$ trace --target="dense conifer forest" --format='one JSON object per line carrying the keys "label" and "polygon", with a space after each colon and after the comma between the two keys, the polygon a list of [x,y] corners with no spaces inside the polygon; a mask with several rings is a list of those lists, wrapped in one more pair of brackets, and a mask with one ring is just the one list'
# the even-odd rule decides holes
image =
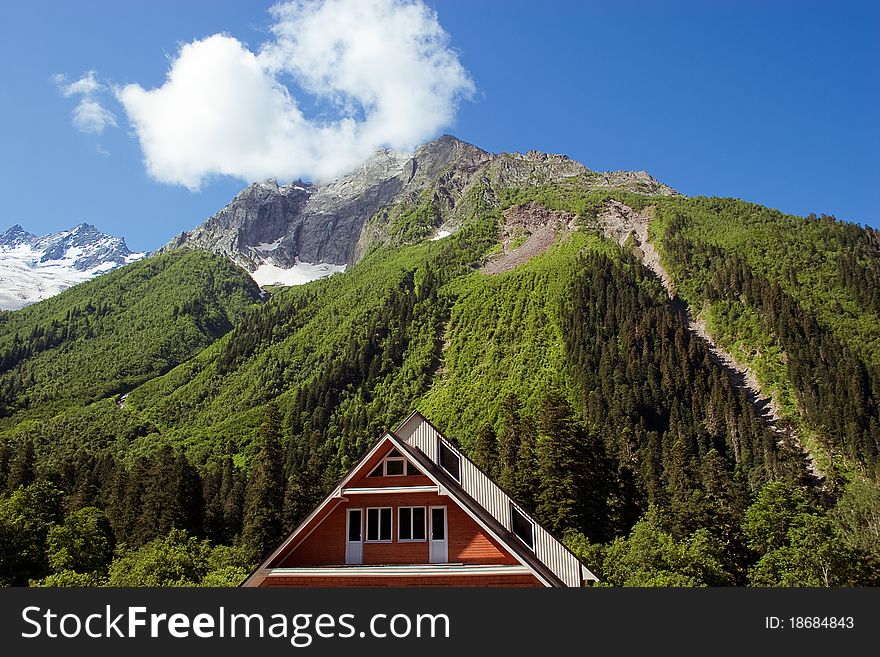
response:
{"label": "dense conifer forest", "polygon": [[[498,199],[472,195],[457,232],[441,240],[424,241],[440,214],[430,203],[394,209],[388,236],[347,272],[297,287],[271,289],[266,299],[244,271],[216,256],[184,250],[134,263],[23,310],[0,314],[0,579],[3,585],[234,585],[304,517],[379,436],[418,408],[542,523],[578,553],[604,584],[616,586],[847,586],[880,584],[880,239],[874,231],[826,217],[794,217],[738,200],[589,191],[572,182],[508,190]],[[506,209],[532,202],[578,217],[576,229],[560,231],[552,248],[505,272],[489,275],[479,268],[498,253]],[[633,250],[604,238],[595,221],[610,197],[652,216],[651,236],[676,287],[671,298]],[[704,320],[716,341],[750,367],[779,410],[779,422],[768,423],[683,320],[685,309]]]}

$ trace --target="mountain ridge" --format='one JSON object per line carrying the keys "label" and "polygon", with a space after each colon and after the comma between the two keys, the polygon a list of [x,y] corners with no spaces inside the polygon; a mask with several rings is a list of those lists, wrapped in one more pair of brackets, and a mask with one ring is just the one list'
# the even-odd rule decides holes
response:
{"label": "mountain ridge", "polygon": [[142,258],[147,254],[131,252],[124,239],[103,233],[89,223],[80,223],[69,229],[41,236],[37,236],[27,231],[19,224],[13,225],[0,236],[0,310],[15,310],[54,295],[71,286]]}
{"label": "mountain ridge", "polygon": [[383,239],[382,213],[395,206],[419,204],[426,196],[453,229],[460,220],[455,211],[474,184],[485,184],[492,195],[507,187],[553,183],[568,178],[582,177],[592,188],[617,188],[646,193],[677,194],[645,172],[593,172],[567,156],[538,152],[493,154],[446,134],[408,153],[381,150],[354,171],[318,186],[298,180],[282,186],[273,180],[250,184],[228,204],[194,229],[179,234],[158,251],[165,252],[178,248],[201,248],[226,256],[252,273],[267,265],[285,269],[305,263],[348,267],[359,261],[374,242]]}

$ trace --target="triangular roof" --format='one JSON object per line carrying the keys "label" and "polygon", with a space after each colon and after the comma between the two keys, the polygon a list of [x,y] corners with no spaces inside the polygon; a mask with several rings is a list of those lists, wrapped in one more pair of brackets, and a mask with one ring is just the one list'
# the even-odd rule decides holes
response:
{"label": "triangular roof", "polygon": [[[599,581],[585,565],[557,539],[541,526],[471,461],[451,443],[419,411],[414,411],[396,430],[386,432],[348,472],[331,492],[264,561],[244,582],[244,586],[258,585],[279,559],[298,546],[342,500],[347,485],[365,473],[379,454],[384,454],[394,448],[407,457],[422,474],[429,478],[441,493],[449,497],[495,540],[546,586],[580,586],[584,580]],[[534,549],[527,546],[512,531],[510,508],[515,509],[532,523],[534,531]],[[459,458],[459,480],[455,479],[439,462],[440,443]]]}

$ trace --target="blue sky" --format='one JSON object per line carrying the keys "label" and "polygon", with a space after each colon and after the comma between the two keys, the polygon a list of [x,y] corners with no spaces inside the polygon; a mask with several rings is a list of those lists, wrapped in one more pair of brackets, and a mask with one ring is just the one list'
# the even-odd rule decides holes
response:
{"label": "blue sky", "polygon": [[[475,89],[443,131],[492,151],[539,150],[564,153],[596,170],[643,169],[685,194],[739,197],[796,214],[825,212],[852,221],[880,227],[874,196],[880,187],[880,13],[880,2],[611,2],[547,2],[440,0],[431,3]],[[77,131],[70,118],[79,96],[64,97],[51,76],[62,73],[71,83],[91,69],[104,86],[137,84],[146,90],[161,86],[182,44],[224,32],[254,51],[271,37],[270,3],[217,0],[122,2],[5,2],[0,13],[0,82],[4,91],[0,111],[0,186],[4,200],[0,229],[18,222],[33,233],[47,233],[84,221],[126,238],[133,249],[153,249],[214,213],[246,184],[242,179],[212,177],[197,190],[153,179],[146,170],[141,145],[122,107],[106,89],[100,101],[117,119],[99,135]],[[309,99],[296,92],[307,112]]]}

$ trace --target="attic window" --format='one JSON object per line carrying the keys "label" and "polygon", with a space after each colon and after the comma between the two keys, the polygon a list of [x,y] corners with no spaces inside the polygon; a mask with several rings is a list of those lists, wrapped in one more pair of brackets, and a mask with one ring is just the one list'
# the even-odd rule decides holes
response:
{"label": "attic window", "polygon": [[510,506],[511,520],[511,529],[514,534],[527,545],[530,549],[534,550],[534,527],[531,521],[513,505]]}
{"label": "attic window", "polygon": [[405,460],[401,457],[389,457],[385,459],[385,476],[403,476],[405,473]]}
{"label": "attic window", "polygon": [[439,442],[439,463],[455,480],[460,481],[460,457],[448,446],[441,439]]}
{"label": "attic window", "polygon": [[419,472],[397,450],[392,450],[380,463],[375,466],[373,470],[369,473],[368,477],[399,476],[415,475]]}

